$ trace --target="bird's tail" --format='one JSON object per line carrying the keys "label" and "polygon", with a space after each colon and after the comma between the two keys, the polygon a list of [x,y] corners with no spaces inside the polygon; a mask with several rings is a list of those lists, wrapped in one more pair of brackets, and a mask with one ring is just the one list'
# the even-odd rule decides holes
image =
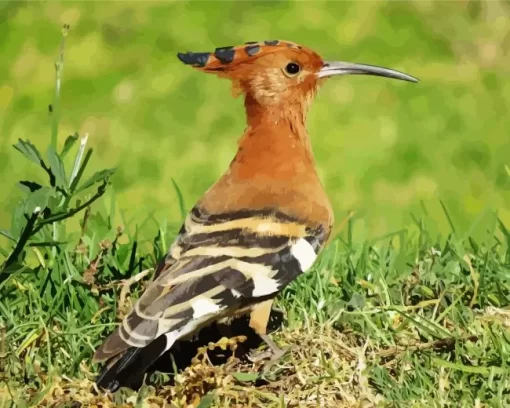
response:
{"label": "bird's tail", "polygon": [[[174,363],[177,370],[181,370],[189,366],[196,355],[198,348],[211,342],[215,342],[225,335],[230,338],[242,335],[247,336],[246,341],[236,349],[236,356],[241,359],[249,351],[258,347],[262,340],[249,326],[249,316],[242,316],[227,324],[214,323],[201,329],[194,338],[183,341],[175,339],[170,333],[160,336],[144,347],[140,348],[134,347],[129,347],[119,354],[109,359],[95,381],[98,387],[114,392],[121,387],[126,387],[137,391],[144,382],[146,374],[155,371],[169,372]],[[282,311],[273,308],[269,320],[267,330],[269,335],[281,326],[285,315]],[[224,364],[230,353],[220,349],[217,355],[212,351],[209,357],[214,364]],[[171,354],[168,359],[164,356],[167,352]]]}
{"label": "bird's tail", "polygon": [[108,361],[103,369],[95,380],[97,387],[114,392],[121,387],[127,387],[133,389],[137,389],[143,384],[144,380],[145,374],[156,360],[168,349],[168,340],[166,336],[160,336],[143,348],[132,347],[126,350],[119,359],[118,356]]}

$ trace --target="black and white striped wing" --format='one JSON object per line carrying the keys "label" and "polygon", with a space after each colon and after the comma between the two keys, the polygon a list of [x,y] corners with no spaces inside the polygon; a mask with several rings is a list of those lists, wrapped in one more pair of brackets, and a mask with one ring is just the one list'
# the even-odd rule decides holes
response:
{"label": "black and white striped wing", "polygon": [[205,325],[251,303],[255,303],[262,298],[273,296],[300,274],[311,267],[327,237],[322,228],[312,229],[287,216],[270,212],[248,212],[211,216],[204,216],[196,207],[188,217],[184,226],[169,252],[168,265],[149,286],[117,330],[109,336],[95,354],[96,362],[108,359],[132,347],[143,348],[160,336],[166,336],[165,352],[177,340],[192,334]]}

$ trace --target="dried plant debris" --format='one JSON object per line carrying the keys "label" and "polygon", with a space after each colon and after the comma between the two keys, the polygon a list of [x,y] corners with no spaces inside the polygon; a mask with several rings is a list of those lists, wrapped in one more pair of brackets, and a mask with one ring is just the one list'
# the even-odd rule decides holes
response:
{"label": "dried plant debris", "polygon": [[[145,385],[137,392],[124,388],[113,394],[100,392],[90,379],[74,380],[64,377],[54,377],[50,386],[38,394],[37,407],[116,407],[165,407],[180,408],[235,407],[374,407],[383,398],[370,387],[365,372],[367,353],[367,344],[362,344],[353,336],[345,335],[330,327],[322,327],[314,330],[300,329],[284,331],[275,336],[281,345],[292,345],[288,354],[281,360],[275,363],[269,372],[263,375],[264,362],[242,362],[234,353],[238,346],[246,340],[246,336],[237,336],[229,339],[225,337],[216,342],[200,348],[191,365],[175,376],[173,385],[151,386]],[[214,366],[208,354],[215,349],[229,350],[233,353],[226,363]],[[6,395],[7,389],[0,389],[0,396]]]}

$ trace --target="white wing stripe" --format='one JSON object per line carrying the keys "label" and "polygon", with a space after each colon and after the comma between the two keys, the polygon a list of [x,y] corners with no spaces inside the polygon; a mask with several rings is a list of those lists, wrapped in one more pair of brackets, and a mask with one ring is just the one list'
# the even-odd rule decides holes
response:
{"label": "white wing stripe", "polygon": [[271,278],[267,276],[261,275],[256,275],[255,273],[252,277],[254,283],[254,287],[252,295],[253,297],[257,297],[264,296],[277,292],[279,289],[278,281]]}
{"label": "white wing stripe", "polygon": [[193,318],[196,319],[208,315],[216,313],[221,309],[213,300],[206,297],[202,295],[203,296],[198,296],[194,298],[194,299],[190,301],[191,306],[193,309]]}
{"label": "white wing stripe", "polygon": [[291,253],[294,258],[299,262],[302,272],[308,271],[314,263],[317,257],[317,255],[314,250],[310,243],[301,237],[291,248]]}

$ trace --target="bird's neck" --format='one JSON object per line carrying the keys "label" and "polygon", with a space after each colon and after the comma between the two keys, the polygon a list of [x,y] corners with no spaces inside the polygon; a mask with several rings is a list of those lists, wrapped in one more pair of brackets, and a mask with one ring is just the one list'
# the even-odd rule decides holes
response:
{"label": "bird's neck", "polygon": [[231,165],[231,170],[237,174],[240,178],[264,175],[275,180],[290,180],[297,177],[302,178],[304,174],[315,175],[315,161],[306,127],[307,103],[300,100],[289,101],[283,104],[261,105],[253,98],[248,95],[245,102],[248,127],[239,142],[239,147],[235,158]]}
{"label": "bird's neck", "polygon": [[216,184],[211,187],[201,201],[210,212],[226,212],[240,210],[273,207],[300,218],[306,219],[315,224],[328,225],[332,222],[332,213],[330,204],[315,169],[315,162],[305,125],[306,111],[302,109],[300,102],[294,101],[286,106],[275,106],[263,107],[247,99],[246,107],[248,126],[239,143],[238,151],[229,168]]}

